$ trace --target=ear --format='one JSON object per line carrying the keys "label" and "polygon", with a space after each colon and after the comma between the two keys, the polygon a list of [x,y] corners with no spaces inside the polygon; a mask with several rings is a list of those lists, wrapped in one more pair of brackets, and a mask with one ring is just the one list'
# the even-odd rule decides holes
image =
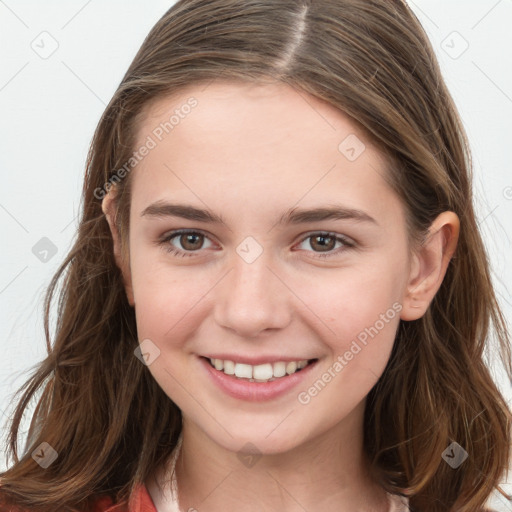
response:
{"label": "ear", "polygon": [[111,231],[113,242],[113,250],[116,263],[120,269],[123,277],[123,280],[129,304],[133,307],[135,304],[134,300],[131,276],[130,268],[128,259],[122,250],[121,240],[116,222],[117,205],[116,202],[116,187],[112,186],[102,200],[102,208]]}
{"label": "ear", "polygon": [[453,212],[447,211],[440,214],[431,225],[424,242],[413,254],[411,267],[400,318],[407,321],[415,320],[423,316],[441,285],[450,261],[457,247],[460,226],[459,217]]}

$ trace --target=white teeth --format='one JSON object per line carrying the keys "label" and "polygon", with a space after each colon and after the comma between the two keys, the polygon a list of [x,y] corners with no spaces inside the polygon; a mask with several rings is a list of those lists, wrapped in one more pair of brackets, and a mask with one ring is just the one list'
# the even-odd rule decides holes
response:
{"label": "white teeth", "polygon": [[286,373],[290,375],[291,374],[295,373],[295,372],[297,369],[297,363],[295,362],[288,362],[286,366]]}
{"label": "white teeth", "polygon": [[230,375],[234,375],[235,373],[235,365],[233,361],[225,360],[224,363],[224,373]]}
{"label": "white teeth", "polygon": [[235,363],[235,373],[236,377],[249,379],[253,378],[252,371],[253,373],[253,368],[251,365],[239,363]]}
{"label": "white teeth", "polygon": [[273,364],[273,373],[274,377],[282,377],[286,375],[286,363],[282,362],[277,362]]}
{"label": "white teeth", "polygon": [[273,377],[273,369],[272,364],[261,364],[263,365],[258,365],[253,367],[253,378],[257,380],[267,380]]}
{"label": "white teeth", "polygon": [[253,366],[248,364],[236,363],[230,360],[210,359],[212,366],[228,375],[234,375],[238,378],[247,379],[251,382],[268,382],[285,376],[290,375],[303,368],[308,365],[308,360],[304,360],[288,362],[283,362],[267,363]]}

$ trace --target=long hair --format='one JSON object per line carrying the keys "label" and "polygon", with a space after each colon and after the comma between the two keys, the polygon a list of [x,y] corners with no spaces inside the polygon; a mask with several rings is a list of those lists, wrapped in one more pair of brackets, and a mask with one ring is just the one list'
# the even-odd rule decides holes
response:
{"label": "long hair", "polygon": [[[496,342],[508,373],[512,378],[512,361],[507,326],[493,291],[488,260],[473,209],[471,155],[461,121],[446,86],[430,42],[414,13],[400,0],[181,0],[171,7],[150,31],[99,121],[88,154],[76,242],[50,283],[45,301],[45,330],[48,354],[21,389],[9,432],[8,453],[14,464],[0,475],[3,501],[38,510],[87,510],[93,497],[108,496],[120,503],[128,502],[153,469],[168,458],[181,432],[181,413],[133,353],[138,345],[134,310],[127,301],[122,275],[115,262],[111,232],[101,208],[101,199],[114,181],[119,192],[115,219],[123,241],[128,240],[131,174],[125,167],[133,156],[136,132],[144,111],[152,102],[192,84],[206,83],[215,79],[263,83],[278,80],[329,103],[356,122],[389,160],[389,180],[405,207],[410,235],[419,241],[438,214],[449,209],[458,215],[461,227],[458,246],[440,289],[422,319],[400,323],[388,366],[368,396],[364,422],[365,451],[375,478],[388,492],[407,496],[412,510],[424,512],[480,510],[508,467],[510,452],[510,412],[485,363],[485,350],[491,339]],[[23,413],[38,391],[42,391],[32,418],[25,451],[18,457],[17,442]],[[59,454],[54,462],[43,470],[30,455],[44,441]],[[456,441],[468,454],[467,460],[455,470],[441,456]],[[48,318],[54,297],[59,296],[57,322],[52,344]]]}

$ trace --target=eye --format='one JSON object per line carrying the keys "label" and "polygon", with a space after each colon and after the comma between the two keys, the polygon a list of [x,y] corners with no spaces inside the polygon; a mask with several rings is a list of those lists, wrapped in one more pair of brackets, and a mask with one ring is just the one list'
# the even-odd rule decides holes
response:
{"label": "eye", "polygon": [[[187,257],[194,256],[193,252],[197,252],[204,247],[203,246],[204,240],[207,240],[207,236],[198,231],[190,230],[177,230],[179,231],[174,231],[164,236],[158,243],[168,252],[174,255],[182,257]],[[178,248],[173,245],[171,241],[176,238],[182,248]]]}
{"label": "eye", "polygon": [[[183,230],[170,232],[157,242],[162,246],[166,252],[179,257],[191,257],[204,248],[204,241],[209,240],[207,236],[201,232],[196,230]],[[300,244],[304,244],[307,240],[311,240],[308,247],[315,249],[316,257],[325,258],[335,256],[348,249],[355,247],[356,244],[349,238],[335,233],[325,232],[319,232],[306,236]],[[176,247],[173,243],[174,238],[181,247]],[[342,244],[334,251],[336,244]]]}
{"label": "eye", "polygon": [[[320,252],[316,255],[321,258],[326,258],[338,255],[348,249],[355,247],[355,243],[350,239],[342,235],[339,235],[335,233],[323,232],[311,234],[302,240],[301,244],[310,239],[309,245],[312,249],[319,248]],[[337,242],[342,245],[337,250],[333,251],[333,250]]]}

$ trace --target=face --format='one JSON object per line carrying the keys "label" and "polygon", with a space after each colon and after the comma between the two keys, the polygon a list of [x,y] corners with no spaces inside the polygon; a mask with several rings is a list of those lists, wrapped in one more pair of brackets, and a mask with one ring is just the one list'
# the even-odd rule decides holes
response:
{"label": "face", "polygon": [[[360,417],[366,397],[386,366],[393,345],[411,265],[404,210],[399,199],[385,181],[385,161],[353,121],[332,106],[284,84],[262,85],[214,82],[206,87],[191,87],[152,105],[139,128],[139,145],[150,148],[132,173],[129,252],[125,273],[130,300],[134,303],[139,340],[149,355],[149,370],[166,394],[181,408],[185,421],[196,426],[215,442],[236,452],[249,439],[264,454],[288,450],[340,428],[357,412]],[[310,362],[294,374],[294,362]],[[249,378],[267,379],[271,382],[250,382]],[[209,358],[217,359],[217,370],[210,365]],[[326,216],[326,209],[340,211]]]}

